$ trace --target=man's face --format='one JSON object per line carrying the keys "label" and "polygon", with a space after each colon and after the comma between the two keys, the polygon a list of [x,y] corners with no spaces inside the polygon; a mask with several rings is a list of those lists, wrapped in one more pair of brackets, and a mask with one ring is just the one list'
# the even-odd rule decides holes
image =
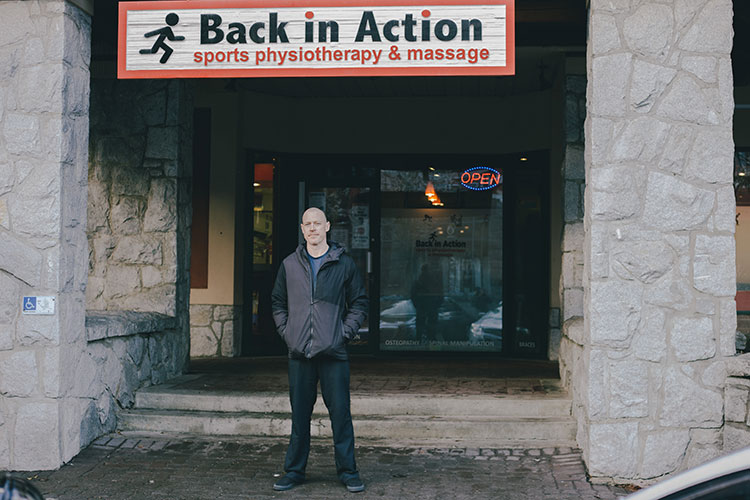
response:
{"label": "man's face", "polygon": [[304,238],[308,244],[317,245],[325,241],[327,231],[330,229],[330,224],[326,219],[325,215],[320,209],[309,209],[303,214],[301,226]]}

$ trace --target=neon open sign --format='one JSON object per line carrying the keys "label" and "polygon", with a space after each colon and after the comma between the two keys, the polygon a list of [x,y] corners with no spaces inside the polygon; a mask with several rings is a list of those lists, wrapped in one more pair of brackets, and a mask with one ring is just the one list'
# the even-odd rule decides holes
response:
{"label": "neon open sign", "polygon": [[501,184],[502,184],[503,178],[502,172],[489,167],[479,166],[477,167],[469,168],[462,173],[460,179],[463,186],[472,190],[482,191],[492,189]]}

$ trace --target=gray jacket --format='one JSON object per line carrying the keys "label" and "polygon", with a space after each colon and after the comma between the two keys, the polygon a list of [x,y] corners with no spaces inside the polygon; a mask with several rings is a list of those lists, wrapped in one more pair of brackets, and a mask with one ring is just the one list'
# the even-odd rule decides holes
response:
{"label": "gray jacket", "polygon": [[310,358],[320,355],[341,359],[349,359],[345,344],[356,334],[367,315],[368,301],[363,280],[353,260],[340,245],[330,242],[330,248],[321,265],[317,275],[315,290],[313,295],[311,269],[305,244],[301,244],[294,253],[285,258],[280,267],[272,293],[272,311],[277,330],[288,346],[290,358]]}

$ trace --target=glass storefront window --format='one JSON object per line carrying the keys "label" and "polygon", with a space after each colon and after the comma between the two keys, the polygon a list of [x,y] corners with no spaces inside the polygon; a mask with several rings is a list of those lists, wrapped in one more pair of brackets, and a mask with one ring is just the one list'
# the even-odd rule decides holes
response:
{"label": "glass storefront window", "polygon": [[460,183],[463,171],[426,168],[422,171],[405,171],[385,170],[381,171],[381,248],[380,349],[388,351],[432,351],[499,352],[503,347],[503,196],[502,183],[490,189],[479,191],[468,189]]}

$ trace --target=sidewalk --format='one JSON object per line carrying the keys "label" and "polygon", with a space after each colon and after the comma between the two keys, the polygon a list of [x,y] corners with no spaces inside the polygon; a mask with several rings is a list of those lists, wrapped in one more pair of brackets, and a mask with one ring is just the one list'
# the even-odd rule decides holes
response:
{"label": "sidewalk", "polygon": [[567,448],[521,449],[448,448],[391,448],[358,441],[357,460],[367,491],[351,495],[336,479],[332,446],[327,440],[313,442],[308,469],[308,482],[288,492],[274,492],[271,487],[282,467],[286,445],[286,439],[247,438],[215,439],[193,436],[178,437],[112,434],[99,439],[59,470],[25,473],[49,500],[113,499],[310,499],[315,500],[349,498],[370,499],[533,500],[549,499],[560,500],[616,499],[627,494],[622,488],[590,484],[586,479],[580,451]]}

